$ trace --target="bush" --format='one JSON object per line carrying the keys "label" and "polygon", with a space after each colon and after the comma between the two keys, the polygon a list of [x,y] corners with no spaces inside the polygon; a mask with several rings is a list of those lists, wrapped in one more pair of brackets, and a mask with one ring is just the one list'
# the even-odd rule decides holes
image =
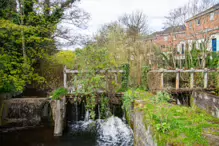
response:
{"label": "bush", "polygon": [[62,97],[68,94],[68,90],[64,88],[60,88],[56,90],[52,95],[52,99],[55,100],[60,100],[61,98]]}
{"label": "bush", "polygon": [[159,92],[154,96],[155,97],[151,99],[156,103],[166,102],[170,102],[171,100],[171,95],[169,93],[165,92]]}

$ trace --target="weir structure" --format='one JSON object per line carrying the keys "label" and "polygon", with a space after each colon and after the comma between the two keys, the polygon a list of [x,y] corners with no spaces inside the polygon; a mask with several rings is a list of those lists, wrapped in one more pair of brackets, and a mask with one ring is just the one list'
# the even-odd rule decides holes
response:
{"label": "weir structure", "polygon": [[[72,103],[75,102],[75,98],[77,101],[77,96],[80,96],[77,94],[76,96],[73,92],[72,94],[69,90],[69,94],[63,97],[59,100],[56,100],[52,101],[53,114],[54,124],[54,136],[62,136],[62,133],[65,126],[66,114],[66,109],[67,101],[72,101]],[[114,104],[116,104],[121,103],[121,98],[123,95],[123,93],[113,93],[113,97],[108,95],[111,94],[109,91],[98,91],[95,93],[98,97],[98,95],[104,95],[110,97],[110,102]],[[68,74],[72,74],[76,76],[80,73],[89,73],[89,71],[85,71],[71,70],[64,67],[63,73],[64,81],[64,88],[71,90],[73,87],[69,87],[67,83],[68,78]],[[116,83],[120,82],[118,80],[118,76],[119,74],[123,74],[126,71],[120,70],[98,70],[97,69],[96,74],[104,74],[108,81],[108,76],[109,74],[113,75],[114,79],[113,79]],[[106,89],[110,89],[109,84],[106,84]],[[81,94],[80,97],[87,96],[89,95],[85,95]],[[101,101],[98,99],[96,99],[96,102],[98,103]]]}
{"label": "weir structure", "polygon": [[[155,90],[170,90],[174,91],[179,90],[183,91],[194,90],[201,90],[206,89],[213,90],[208,87],[209,75],[209,73],[219,73],[219,70],[213,70],[205,68],[206,69],[193,69],[193,68],[188,70],[180,69],[171,70],[163,69],[162,68],[158,70],[153,70],[148,73],[159,73],[160,80],[160,84],[159,85]],[[175,87],[174,87],[170,89],[165,88],[164,83],[164,74],[167,73],[171,73],[175,74]],[[182,73],[188,73],[190,78],[190,81],[189,85],[191,85],[187,88],[184,88],[180,87],[180,74]],[[204,74],[203,77],[203,81],[202,81],[204,85],[205,86],[196,88],[194,85],[195,72],[196,73],[200,73]]]}
{"label": "weir structure", "polygon": [[[154,83],[150,83],[149,86],[150,90],[155,92],[160,91],[165,91],[173,95],[173,97],[176,101],[176,104],[181,105],[190,106],[194,104],[200,108],[205,110],[211,114],[213,116],[218,118],[219,116],[219,102],[218,104],[219,97],[209,93],[216,90],[215,85],[213,86],[209,85],[209,82],[213,80],[211,78],[210,80],[211,74],[218,74],[219,70],[217,69],[207,69],[209,68],[201,69],[194,69],[192,68],[187,70],[183,69],[177,69],[173,70],[163,69],[162,68],[158,70],[151,70],[148,75],[152,74],[151,78],[148,79],[151,81],[153,77],[153,81],[157,84],[155,85],[152,84]],[[185,87],[185,81],[184,81],[180,79],[181,75],[182,74],[187,74],[186,85]],[[171,76],[171,80],[167,80],[172,83],[169,87],[165,81],[165,80],[168,76],[168,75]],[[199,85],[195,84],[195,80],[197,80],[196,76],[198,76],[199,81]]]}

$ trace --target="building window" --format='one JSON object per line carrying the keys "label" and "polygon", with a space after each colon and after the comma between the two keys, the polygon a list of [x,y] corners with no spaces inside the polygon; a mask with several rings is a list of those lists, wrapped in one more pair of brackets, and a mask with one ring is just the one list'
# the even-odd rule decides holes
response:
{"label": "building window", "polygon": [[184,54],[185,52],[185,46],[186,45],[182,44],[182,49],[181,47],[182,51],[181,49],[181,54]]}
{"label": "building window", "polygon": [[168,36],[165,36],[164,39],[164,41],[168,41]]}
{"label": "building window", "polygon": [[213,21],[214,19],[214,13],[212,13],[214,12],[210,13],[210,20]]}
{"label": "building window", "polygon": [[201,20],[199,19],[197,19],[197,25],[200,25],[201,24]]}

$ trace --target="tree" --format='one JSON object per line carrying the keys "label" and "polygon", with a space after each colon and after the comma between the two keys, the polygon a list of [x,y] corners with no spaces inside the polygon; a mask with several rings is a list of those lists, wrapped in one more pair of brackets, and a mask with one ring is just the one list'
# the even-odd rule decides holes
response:
{"label": "tree", "polygon": [[147,16],[141,11],[136,11],[129,14],[125,14],[118,20],[122,23],[121,24],[125,26],[127,33],[129,36],[133,36],[134,38],[140,35],[144,35],[148,33],[148,23]]}
{"label": "tree", "polygon": [[0,62],[1,74],[4,78],[0,82],[0,92],[22,92],[22,91],[26,85],[32,82],[40,82],[44,81],[42,76],[41,78],[39,69],[46,57],[51,55],[57,52],[57,50],[54,39],[58,23],[62,20],[64,14],[64,10],[72,5],[76,0],[58,1],[54,1],[46,0],[42,2],[31,0],[0,0],[0,17],[1,15],[0,24],[0,53],[1,51]]}

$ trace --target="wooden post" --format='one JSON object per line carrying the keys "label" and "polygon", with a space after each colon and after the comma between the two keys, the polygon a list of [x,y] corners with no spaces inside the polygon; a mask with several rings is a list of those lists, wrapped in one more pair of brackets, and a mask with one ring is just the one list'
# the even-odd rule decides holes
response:
{"label": "wooden post", "polygon": [[163,77],[164,79],[164,74],[163,69],[160,70],[162,71],[161,74],[160,85],[160,89],[163,90],[164,86],[164,82]]}
{"label": "wooden post", "polygon": [[176,71],[176,90],[179,89],[179,85],[180,77],[180,70],[178,69],[176,69],[177,73]]}
{"label": "wooden post", "polygon": [[190,75],[190,87],[191,89],[194,88],[194,69],[192,67]]}
{"label": "wooden post", "polygon": [[116,72],[115,75],[115,81],[117,85],[118,83],[118,72]]}
{"label": "wooden post", "polygon": [[204,88],[207,88],[208,86],[208,72],[207,68],[205,68],[204,73]]}
{"label": "wooden post", "polygon": [[65,65],[63,73],[64,79],[64,88],[67,88],[67,76],[66,71],[66,67]]}

